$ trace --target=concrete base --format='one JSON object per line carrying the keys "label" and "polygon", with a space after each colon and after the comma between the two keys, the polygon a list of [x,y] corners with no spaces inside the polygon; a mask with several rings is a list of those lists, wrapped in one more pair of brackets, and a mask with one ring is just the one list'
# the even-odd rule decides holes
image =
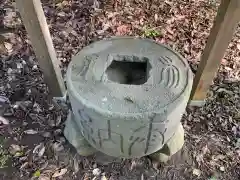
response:
{"label": "concrete base", "polygon": [[162,149],[150,155],[150,159],[151,158],[160,162],[166,163],[169,159],[170,161],[171,156],[178,152],[183,147],[184,141],[184,130],[181,124],[180,125],[175,133],[169,141],[164,145]]}
{"label": "concrete base", "polygon": [[88,156],[93,154],[98,151],[92,147],[85,139],[82,135],[82,134],[78,128],[78,127],[73,119],[75,117],[71,114],[73,113],[71,111],[68,115],[67,121],[66,121],[65,125],[66,125],[64,130],[64,134],[66,138],[69,142],[71,144],[75,147],[78,153],[79,154],[83,156]]}

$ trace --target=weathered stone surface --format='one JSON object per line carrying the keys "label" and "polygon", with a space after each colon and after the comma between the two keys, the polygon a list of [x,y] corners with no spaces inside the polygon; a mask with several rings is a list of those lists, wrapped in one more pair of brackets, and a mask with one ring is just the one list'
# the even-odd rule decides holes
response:
{"label": "weathered stone surface", "polygon": [[151,154],[150,157],[158,161],[166,163],[168,160],[170,160],[171,156],[178,152],[183,147],[184,141],[184,130],[181,124],[180,124],[175,133],[163,147],[163,148],[155,153]]}
{"label": "weathered stone surface", "polygon": [[67,120],[65,124],[66,124],[64,131],[64,134],[67,139],[68,139],[69,143],[73,145],[76,149],[79,154],[83,156],[87,156],[91,155],[96,152],[96,149],[95,149],[90,145],[89,144],[82,135],[80,130],[76,124],[74,118],[74,117],[71,112],[68,115],[68,116]]}
{"label": "weathered stone surface", "polygon": [[67,74],[67,81],[68,91],[77,127],[81,130],[82,134],[91,145],[98,150],[111,156],[128,158],[135,157],[139,157],[154,153],[163,147],[163,146],[175,132],[179,125],[181,117],[185,110],[190,94],[193,79],[191,71],[185,59],[167,47],[153,42],[155,41],[132,38],[114,38],[97,42],[86,47],[75,56],[69,66]]}

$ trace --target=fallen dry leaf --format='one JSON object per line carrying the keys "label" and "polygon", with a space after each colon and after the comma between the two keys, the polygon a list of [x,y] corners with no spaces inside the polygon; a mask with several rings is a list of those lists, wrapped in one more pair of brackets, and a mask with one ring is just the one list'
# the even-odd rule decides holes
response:
{"label": "fallen dry leaf", "polygon": [[4,45],[8,52],[9,53],[11,53],[13,50],[12,44],[11,44],[7,42],[5,42]]}
{"label": "fallen dry leaf", "polygon": [[20,167],[21,170],[25,168],[29,165],[29,162],[24,162],[26,163],[23,163]]}
{"label": "fallen dry leaf", "polygon": [[25,130],[24,133],[29,134],[37,134],[38,132],[32,129],[27,129],[29,130]]}
{"label": "fallen dry leaf", "polygon": [[3,96],[0,95],[0,103],[8,103],[9,101],[9,99],[7,97]]}
{"label": "fallen dry leaf", "polygon": [[12,144],[9,148],[9,153],[13,155],[15,155],[17,152],[21,152],[22,150],[22,148],[18,145],[16,144]]}
{"label": "fallen dry leaf", "polygon": [[33,153],[39,155],[37,156],[42,157],[45,151],[45,147],[43,143],[41,143],[35,147],[33,151]]}
{"label": "fallen dry leaf", "polygon": [[120,25],[122,26],[118,26],[117,29],[116,35],[120,36],[121,35],[126,35],[129,30],[129,27],[126,25]]}
{"label": "fallen dry leaf", "polygon": [[53,178],[59,177],[60,176],[64,176],[62,175],[66,174],[67,170],[68,169],[65,168],[61,169],[59,172],[59,170],[54,173],[52,177]]}
{"label": "fallen dry leaf", "polygon": [[73,160],[74,160],[73,166],[74,164],[74,173],[77,173],[79,170],[79,163],[76,157],[75,156]]}
{"label": "fallen dry leaf", "polygon": [[48,175],[41,174],[38,179],[39,180],[50,180],[50,177],[46,176]]}
{"label": "fallen dry leaf", "polygon": [[9,123],[9,121],[5,118],[1,116],[0,117],[0,125],[3,124],[4,125],[8,125]]}

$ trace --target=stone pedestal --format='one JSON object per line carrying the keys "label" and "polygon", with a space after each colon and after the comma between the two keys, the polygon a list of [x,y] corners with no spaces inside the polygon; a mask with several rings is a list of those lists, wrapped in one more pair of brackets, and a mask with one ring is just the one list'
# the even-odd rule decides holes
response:
{"label": "stone pedestal", "polygon": [[76,149],[78,153],[79,154],[83,156],[87,156],[91,155],[97,151],[97,150],[92,147],[85,139],[82,134],[80,129],[77,125],[73,115],[72,112],[69,112],[65,125],[66,125],[64,131],[64,135],[68,140]]}
{"label": "stone pedestal", "polygon": [[184,143],[184,130],[181,124],[180,124],[173,136],[169,139],[163,147],[163,148],[156,152],[150,155],[150,157],[160,162],[166,163],[169,159],[170,161],[171,156],[178,152],[183,147]]}
{"label": "stone pedestal", "polygon": [[[90,45],[81,50],[73,59],[68,68],[67,75],[67,82],[68,92],[72,108],[73,117],[66,123],[65,135],[71,144],[76,147],[81,155],[91,153],[96,149],[110,156],[127,158],[140,157],[154,153],[163,148],[166,143],[170,143],[170,138],[174,137],[174,134],[180,126],[181,117],[185,110],[189,97],[191,89],[193,76],[186,60],[178,54],[167,47],[156,43],[150,40],[127,37],[125,38],[113,38],[97,42]],[[169,148],[170,154],[176,151]],[[88,142],[93,148],[89,148]],[[85,151],[86,146],[90,150]]]}

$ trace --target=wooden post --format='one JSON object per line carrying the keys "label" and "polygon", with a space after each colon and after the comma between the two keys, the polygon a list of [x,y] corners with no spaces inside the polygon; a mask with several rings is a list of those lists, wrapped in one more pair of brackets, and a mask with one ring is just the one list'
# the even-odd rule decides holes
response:
{"label": "wooden post", "polygon": [[48,27],[46,20],[40,0],[16,0],[16,4],[21,16],[26,29],[31,41],[34,50],[37,58],[39,62],[41,70],[43,71],[45,81],[49,88],[49,90],[52,96],[57,97],[63,96],[65,92],[65,87],[61,72],[59,65],[60,62],[57,59]]}
{"label": "wooden post", "polygon": [[196,101],[203,102],[206,96],[208,90],[214,78],[226,50],[231,40],[234,33],[235,28],[240,20],[240,0],[222,0],[213,26],[210,34],[205,48],[202,55],[201,60],[196,75],[194,79],[191,95],[192,102]]}

